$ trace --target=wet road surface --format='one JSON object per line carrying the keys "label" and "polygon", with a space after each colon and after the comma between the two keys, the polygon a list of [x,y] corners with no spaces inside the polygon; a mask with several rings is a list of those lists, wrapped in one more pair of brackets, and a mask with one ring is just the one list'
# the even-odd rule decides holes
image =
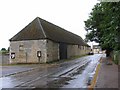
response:
{"label": "wet road surface", "polygon": [[[40,68],[39,64],[29,64],[31,65],[25,64],[21,64],[23,65],[11,65],[5,66],[7,65],[1,66],[0,67],[2,74],[1,72],[0,77],[7,76],[8,76],[15,73],[27,71],[31,70],[38,67],[39,66]],[[41,65],[41,67],[42,67],[42,66]]]}
{"label": "wet road surface", "polygon": [[5,77],[1,77],[0,79],[0,83],[2,83],[0,88],[33,88],[83,88],[87,87],[87,83],[89,78],[94,72],[99,60],[102,55],[103,54],[97,54],[93,55],[87,56],[84,57],[73,60],[72,60],[65,62],[55,64],[45,65],[44,67],[40,67],[28,72],[20,73],[18,74]]}

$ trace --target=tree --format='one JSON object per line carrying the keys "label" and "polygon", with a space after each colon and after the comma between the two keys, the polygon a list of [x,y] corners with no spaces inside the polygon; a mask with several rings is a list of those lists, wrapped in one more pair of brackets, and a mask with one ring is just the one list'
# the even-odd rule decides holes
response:
{"label": "tree", "polygon": [[85,22],[85,28],[88,33],[87,33],[86,37],[86,41],[94,41],[98,43],[99,43],[102,48],[102,49],[106,50],[105,49],[110,52],[110,51],[115,50],[120,50],[120,44],[119,44],[120,42],[116,42],[119,41],[120,37],[120,2],[113,2],[115,3],[111,2],[106,3],[100,2],[102,3],[97,3],[92,10],[91,14],[90,12],[89,20],[88,18]]}
{"label": "tree", "polygon": [[0,53],[5,54],[6,54],[10,51],[6,50],[6,48],[2,48],[0,52]]}
{"label": "tree", "polygon": [[6,51],[6,49],[4,48],[2,48],[1,51]]}

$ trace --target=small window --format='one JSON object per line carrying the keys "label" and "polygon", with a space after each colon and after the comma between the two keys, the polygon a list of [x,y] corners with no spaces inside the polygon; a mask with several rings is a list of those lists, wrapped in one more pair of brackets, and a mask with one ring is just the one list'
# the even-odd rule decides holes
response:
{"label": "small window", "polygon": [[41,51],[37,51],[37,57],[39,57],[40,59],[41,55]]}
{"label": "small window", "polygon": [[15,59],[15,53],[11,53],[11,59]]}
{"label": "small window", "polygon": [[19,51],[23,51],[24,49],[23,45],[20,45],[19,47]]}

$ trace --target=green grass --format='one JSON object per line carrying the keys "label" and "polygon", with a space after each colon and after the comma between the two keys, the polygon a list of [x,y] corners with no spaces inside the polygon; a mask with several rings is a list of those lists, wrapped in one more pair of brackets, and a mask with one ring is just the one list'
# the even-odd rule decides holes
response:
{"label": "green grass", "polygon": [[87,55],[82,55],[78,56],[75,56],[68,59],[56,60],[55,61],[47,62],[47,64],[53,64],[61,62],[66,62],[74,60],[85,56],[89,56]]}

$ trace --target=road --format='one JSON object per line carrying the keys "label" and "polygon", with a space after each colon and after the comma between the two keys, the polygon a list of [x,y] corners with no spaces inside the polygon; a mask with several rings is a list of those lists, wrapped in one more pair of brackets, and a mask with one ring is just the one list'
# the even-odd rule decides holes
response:
{"label": "road", "polygon": [[65,62],[58,63],[47,65],[46,65],[43,67],[39,67],[35,69],[28,72],[21,73],[5,77],[1,77],[0,80],[1,83],[2,81],[2,87],[0,88],[32,88],[30,89],[37,88],[85,88],[87,87],[87,83],[89,79],[94,72],[99,60],[102,55],[103,54],[94,54],[96,55],[84,56],[84,57],[73,60],[72,60]]}

